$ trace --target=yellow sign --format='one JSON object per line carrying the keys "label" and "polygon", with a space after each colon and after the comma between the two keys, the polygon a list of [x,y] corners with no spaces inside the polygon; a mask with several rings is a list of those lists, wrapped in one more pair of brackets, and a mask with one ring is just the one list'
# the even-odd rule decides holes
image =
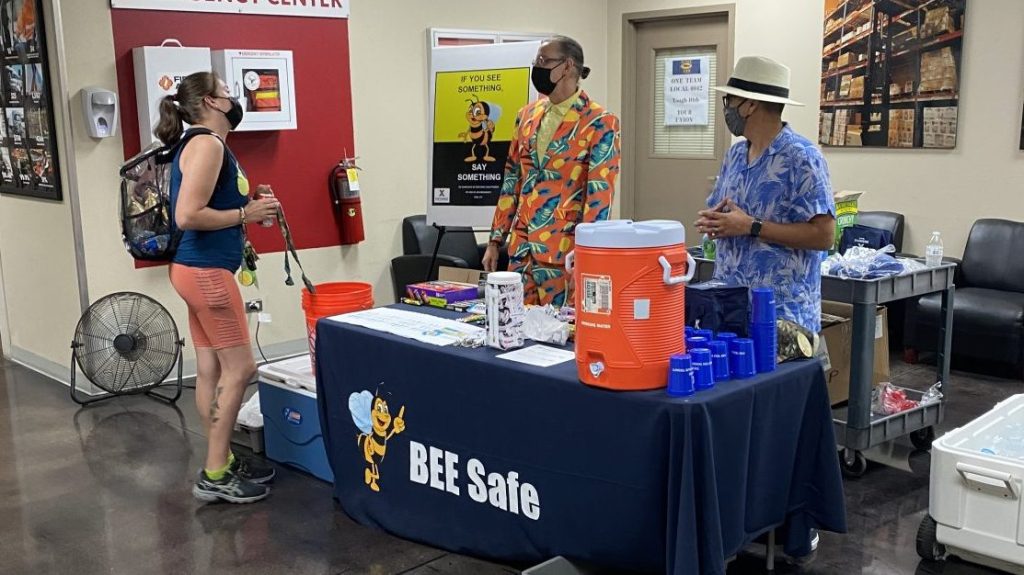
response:
{"label": "yellow sign", "polygon": [[489,141],[512,141],[516,114],[529,100],[530,67],[518,68],[464,71],[438,72],[435,79],[434,143],[469,143],[486,135]]}

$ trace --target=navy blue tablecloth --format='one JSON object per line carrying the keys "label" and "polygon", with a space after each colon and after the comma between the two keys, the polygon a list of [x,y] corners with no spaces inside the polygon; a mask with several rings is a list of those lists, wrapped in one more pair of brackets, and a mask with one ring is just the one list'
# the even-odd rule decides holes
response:
{"label": "navy blue tablecloth", "polygon": [[[434,346],[324,319],[317,326],[317,388],[322,429],[335,480],[334,494],[347,514],[360,523],[447,550],[510,562],[533,563],[560,555],[617,569],[685,574],[725,572],[725,560],[766,530],[783,524],[789,553],[805,551],[810,527],[845,532],[844,499],[827,390],[818,362],[785,363],[774,373],[725,384],[683,400],[660,392],[614,392],[585,386],[578,381],[574,361],[543,369],[498,359],[494,350]],[[357,395],[364,390],[385,401],[390,422],[383,429],[387,438],[385,455],[371,454],[377,465],[377,492],[368,485],[370,469],[356,420],[367,415]],[[398,415],[405,429],[393,434]]]}

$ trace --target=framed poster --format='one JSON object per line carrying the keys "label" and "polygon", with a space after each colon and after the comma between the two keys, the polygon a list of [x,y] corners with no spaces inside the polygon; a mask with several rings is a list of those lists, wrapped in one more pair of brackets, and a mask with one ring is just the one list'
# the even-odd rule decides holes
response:
{"label": "framed poster", "polygon": [[432,224],[465,226],[489,229],[502,187],[505,165],[514,135],[517,115],[521,108],[538,97],[530,82],[531,65],[540,42],[517,42],[490,45],[437,47],[431,50],[429,90],[430,146],[430,171],[427,201],[427,221]]}
{"label": "framed poster", "polygon": [[0,0],[0,101],[1,119],[0,124],[0,193],[20,195],[62,201],[49,74],[41,0]]}
{"label": "framed poster", "polygon": [[826,146],[953,149],[956,144],[966,0],[825,0],[825,19],[821,67],[821,114],[819,120],[819,143]]}

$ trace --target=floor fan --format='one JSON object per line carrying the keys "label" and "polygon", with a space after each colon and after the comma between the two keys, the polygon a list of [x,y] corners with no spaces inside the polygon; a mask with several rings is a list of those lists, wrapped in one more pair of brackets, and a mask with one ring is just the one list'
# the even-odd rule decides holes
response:
{"label": "floor fan", "polygon": [[[168,311],[154,299],[139,293],[122,292],[106,296],[91,305],[78,322],[72,343],[71,382],[71,397],[77,404],[86,405],[117,396],[144,393],[154,398],[170,403],[175,403],[182,393],[183,351],[184,340],[180,339],[176,324]],[[76,364],[88,380],[106,393],[86,399],[80,397],[76,379]],[[156,389],[165,386],[175,386],[173,395],[158,393]],[[164,382],[176,365],[177,369],[176,381]]]}

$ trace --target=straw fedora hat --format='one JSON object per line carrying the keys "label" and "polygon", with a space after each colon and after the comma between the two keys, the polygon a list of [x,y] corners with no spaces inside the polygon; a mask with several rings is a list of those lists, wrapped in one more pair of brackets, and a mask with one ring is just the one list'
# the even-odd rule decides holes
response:
{"label": "straw fedora hat", "polygon": [[726,86],[719,86],[714,89],[723,93],[753,100],[799,106],[805,105],[789,98],[790,92],[790,77],[791,73],[789,67],[768,58],[757,56],[741,57],[737,62],[733,73]]}

